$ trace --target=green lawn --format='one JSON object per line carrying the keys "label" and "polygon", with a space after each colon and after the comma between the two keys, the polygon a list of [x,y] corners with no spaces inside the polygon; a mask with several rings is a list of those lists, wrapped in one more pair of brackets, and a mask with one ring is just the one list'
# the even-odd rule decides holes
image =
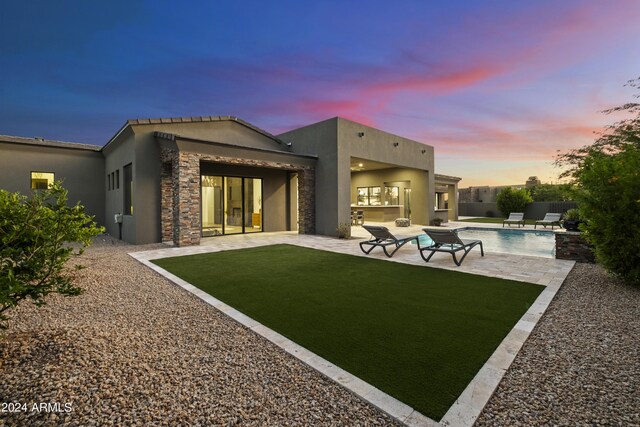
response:
{"label": "green lawn", "polygon": [[544,287],[535,285],[421,266],[415,266],[288,245],[272,246],[162,259],[153,262],[303,346],[436,420],[440,419],[517,321],[534,301]]}
{"label": "green lawn", "polygon": [[[489,223],[502,224],[505,218],[487,217],[476,217],[478,218],[473,218],[461,220],[456,221],[463,222]],[[536,220],[534,219],[525,219],[525,224],[530,225],[535,225]],[[506,228],[509,225],[505,225]],[[516,225],[511,225],[514,226]]]}

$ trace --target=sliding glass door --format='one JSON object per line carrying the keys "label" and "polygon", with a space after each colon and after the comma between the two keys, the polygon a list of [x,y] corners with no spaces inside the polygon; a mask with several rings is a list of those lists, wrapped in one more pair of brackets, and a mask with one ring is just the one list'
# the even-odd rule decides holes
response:
{"label": "sliding glass door", "polygon": [[243,232],[243,223],[242,225],[243,209],[242,178],[232,177],[224,177],[225,186],[223,187],[226,191],[225,200],[225,223],[224,234],[238,234]]}
{"label": "sliding glass door", "polygon": [[203,175],[201,179],[201,196],[202,237],[246,233],[262,231],[262,179],[257,178],[218,176],[209,176]]}
{"label": "sliding glass door", "polygon": [[244,178],[244,232],[246,233],[262,231],[262,180],[254,178]]}
{"label": "sliding glass door", "polygon": [[202,237],[214,236],[223,234],[223,201],[222,197],[223,189],[223,181],[222,177],[216,176],[202,176],[201,183],[201,195],[202,205],[201,209],[202,227]]}

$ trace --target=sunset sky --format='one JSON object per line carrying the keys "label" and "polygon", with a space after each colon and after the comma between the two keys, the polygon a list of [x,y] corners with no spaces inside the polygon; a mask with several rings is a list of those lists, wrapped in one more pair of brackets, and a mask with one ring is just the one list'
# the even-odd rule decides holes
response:
{"label": "sunset sky", "polygon": [[593,142],[595,132],[616,120],[599,112],[632,100],[633,91],[623,83],[640,75],[640,0],[422,1],[189,1],[115,1],[102,2],[76,1],[3,2],[0,17],[0,134],[45,138],[103,145],[130,118],[232,114],[275,134],[337,115],[435,146],[437,173],[462,177],[461,187],[476,185],[521,184],[532,174],[546,182],[554,181],[559,171],[551,166],[556,150],[564,151]]}

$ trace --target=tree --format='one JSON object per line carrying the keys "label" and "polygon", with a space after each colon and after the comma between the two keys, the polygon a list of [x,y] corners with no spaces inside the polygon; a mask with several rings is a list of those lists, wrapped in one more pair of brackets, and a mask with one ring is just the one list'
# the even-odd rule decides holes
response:
{"label": "tree", "polygon": [[[575,198],[578,203],[581,215],[585,222],[582,227],[586,239],[593,245],[597,261],[611,272],[632,283],[640,284],[640,103],[628,103],[624,105],[603,112],[609,114],[615,112],[626,112],[632,116],[606,128],[605,132],[599,136],[593,144],[561,154],[556,158],[556,165],[569,167],[561,176],[570,177],[576,185]],[[640,78],[627,82],[627,85],[636,88],[640,87]],[[640,95],[634,95],[637,99]]]}
{"label": "tree", "polygon": [[541,184],[534,186],[531,190],[531,197],[536,202],[565,201],[572,200],[570,185],[568,184]]}
{"label": "tree", "polygon": [[533,201],[528,190],[526,189],[514,189],[511,187],[506,187],[497,194],[497,203],[498,209],[502,212],[503,216],[508,217],[513,212],[524,212],[525,206]]}
{"label": "tree", "polygon": [[5,313],[23,300],[30,299],[38,306],[44,305],[46,296],[53,292],[68,296],[77,295],[83,291],[72,283],[72,269],[65,265],[71,256],[80,255],[91,242],[91,238],[104,230],[97,226],[92,218],[86,215],[83,205],[67,206],[67,191],[62,186],[62,182],[55,182],[46,190],[33,191],[30,197],[0,189],[0,329],[6,329],[8,318]]}

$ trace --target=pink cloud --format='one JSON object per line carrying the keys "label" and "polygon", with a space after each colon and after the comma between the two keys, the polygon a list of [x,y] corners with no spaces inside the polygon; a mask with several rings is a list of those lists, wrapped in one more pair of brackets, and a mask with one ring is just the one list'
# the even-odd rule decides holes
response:
{"label": "pink cloud", "polygon": [[494,121],[490,123],[478,123],[471,121],[459,121],[457,126],[450,131],[444,130],[427,131],[421,135],[420,139],[436,147],[436,152],[447,157],[492,159],[497,160],[536,160],[553,161],[558,150],[562,152],[583,145],[592,143],[597,137],[596,132],[602,131],[602,117],[597,121],[590,120],[590,117],[572,119],[552,117],[537,117],[533,116],[520,123]]}
{"label": "pink cloud", "polygon": [[504,72],[505,67],[498,65],[475,65],[470,68],[442,70],[437,75],[429,75],[427,72],[423,75],[405,75],[401,73],[387,81],[378,84],[366,85],[361,89],[362,93],[370,95],[377,92],[418,91],[429,91],[439,94],[461,89],[486,80],[499,75]]}

